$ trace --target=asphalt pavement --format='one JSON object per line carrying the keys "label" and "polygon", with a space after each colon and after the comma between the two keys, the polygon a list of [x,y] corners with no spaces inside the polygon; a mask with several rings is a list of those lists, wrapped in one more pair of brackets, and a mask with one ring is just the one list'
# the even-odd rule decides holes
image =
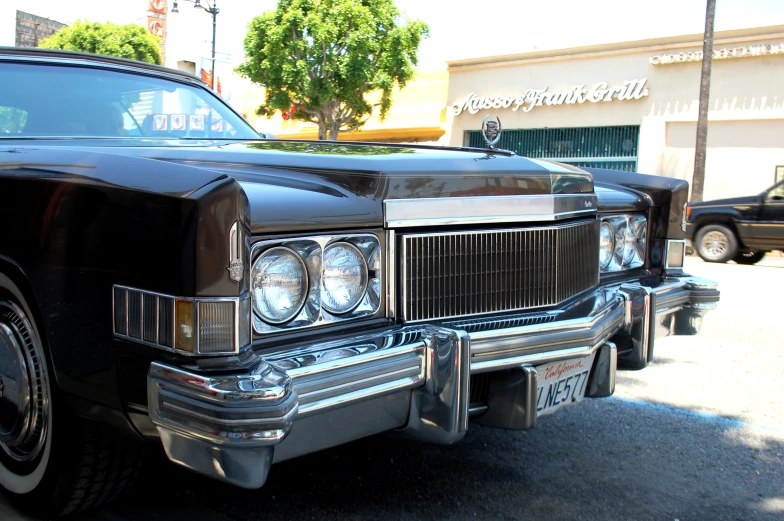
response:
{"label": "asphalt pavement", "polygon": [[[472,425],[464,441],[452,446],[434,446],[381,435],[274,466],[267,484],[257,492],[237,489],[191,474],[162,460],[150,466],[138,487],[121,501],[77,519],[81,521],[168,520],[230,521],[307,520],[636,520],[784,520],[784,378],[784,319],[779,304],[784,286],[784,258],[774,254],[755,266],[705,264],[695,257],[686,260],[689,272],[719,281],[722,297],[719,307],[705,318],[701,334],[694,337],[670,337],[657,340],[654,363],[641,372],[619,372],[615,397],[586,401],[541,419],[536,430],[525,432],[503,431]],[[0,499],[0,520],[26,520]]]}

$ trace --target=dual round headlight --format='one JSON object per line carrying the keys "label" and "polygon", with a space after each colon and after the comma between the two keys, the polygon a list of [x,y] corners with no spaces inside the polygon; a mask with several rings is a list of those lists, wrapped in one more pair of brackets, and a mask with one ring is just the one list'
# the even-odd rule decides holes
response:
{"label": "dual round headlight", "polygon": [[[254,311],[268,324],[282,324],[295,318],[306,303],[310,290],[311,281],[305,262],[298,252],[283,246],[272,248],[261,254],[252,266],[251,281]],[[347,242],[335,242],[324,249],[320,275],[321,291],[321,306],[329,313],[338,315],[350,312],[360,303],[367,289],[368,281],[368,267],[363,255],[357,247]]]}
{"label": "dual round headlight", "polygon": [[606,217],[601,223],[599,238],[599,264],[601,269],[607,271],[616,271],[622,269],[641,267],[644,263],[646,250],[646,239],[647,221],[644,216],[635,215]]}

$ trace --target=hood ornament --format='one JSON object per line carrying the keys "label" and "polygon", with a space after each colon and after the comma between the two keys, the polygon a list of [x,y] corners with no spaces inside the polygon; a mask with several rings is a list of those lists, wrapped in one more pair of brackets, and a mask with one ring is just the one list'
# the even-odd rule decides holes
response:
{"label": "hood ornament", "polygon": [[242,279],[244,271],[244,265],[242,261],[242,239],[239,227],[239,223],[235,222],[230,229],[229,234],[229,264],[227,268],[230,279],[236,282],[240,282]]}
{"label": "hood ornament", "polygon": [[495,145],[499,142],[502,130],[500,119],[497,117],[493,120],[491,119],[489,114],[484,117],[481,129],[482,135],[489,149],[495,149]]}

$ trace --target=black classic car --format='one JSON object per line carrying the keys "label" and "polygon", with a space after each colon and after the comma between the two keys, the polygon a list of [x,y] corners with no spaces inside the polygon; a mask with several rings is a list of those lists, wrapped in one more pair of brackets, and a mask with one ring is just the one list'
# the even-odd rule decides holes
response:
{"label": "black classic car", "polygon": [[215,479],[248,488],[262,487],[274,463],[385,431],[435,443],[459,442],[472,422],[507,429],[529,429],[564,405],[614,394],[616,368],[642,369],[652,360],[656,336],[697,333],[703,315],[720,300],[715,283],[684,274],[684,210],[688,184],[674,179],[604,170],[590,170],[524,158],[502,150],[349,143],[264,140],[239,115],[191,75],[131,61],[63,52],[0,49],[0,332],[0,486],[21,507],[50,515],[71,513],[106,501],[127,489],[139,471],[140,454],[153,443],[163,447],[170,460]]}
{"label": "black classic car", "polygon": [[754,264],[760,261],[768,251],[784,250],[784,180],[757,195],[708,201],[689,204],[686,210],[687,218],[687,236],[702,259],[709,262],[727,262],[732,260],[740,264]]}

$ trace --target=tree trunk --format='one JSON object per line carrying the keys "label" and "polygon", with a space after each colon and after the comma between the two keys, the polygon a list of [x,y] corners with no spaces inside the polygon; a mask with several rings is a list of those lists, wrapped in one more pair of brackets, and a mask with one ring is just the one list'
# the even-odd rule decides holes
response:
{"label": "tree trunk", "polygon": [[340,125],[339,121],[338,121],[333,118],[329,118],[329,140],[336,141],[340,130]]}
{"label": "tree trunk", "polygon": [[327,132],[327,127],[325,122],[321,119],[320,119],[318,123],[318,139],[321,140],[326,140]]}
{"label": "tree trunk", "polygon": [[696,202],[702,201],[704,188],[708,122],[708,115],[710,91],[710,79],[711,75],[715,8],[715,0],[707,0],[701,78],[700,83],[699,106],[695,150],[695,162],[692,180],[691,201]]}

